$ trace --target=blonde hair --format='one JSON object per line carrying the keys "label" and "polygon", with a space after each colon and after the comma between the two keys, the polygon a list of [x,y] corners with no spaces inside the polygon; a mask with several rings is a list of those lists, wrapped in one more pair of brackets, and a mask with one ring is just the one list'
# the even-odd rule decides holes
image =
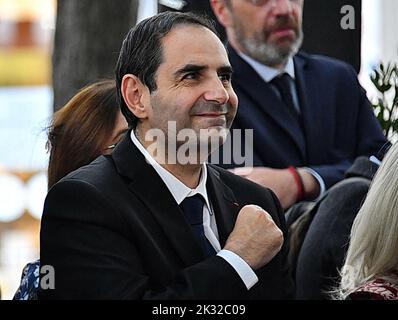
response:
{"label": "blonde hair", "polygon": [[385,157],[372,182],[368,193],[363,205],[354,221],[350,237],[350,244],[346,256],[345,263],[341,271],[341,280],[340,285],[336,292],[335,298],[344,299],[355,289],[376,277],[383,277],[387,278],[390,272],[398,269],[398,143],[394,144]]}

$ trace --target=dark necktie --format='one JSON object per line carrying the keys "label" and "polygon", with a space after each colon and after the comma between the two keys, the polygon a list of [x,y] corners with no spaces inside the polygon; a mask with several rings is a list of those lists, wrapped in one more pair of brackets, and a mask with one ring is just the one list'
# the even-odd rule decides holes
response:
{"label": "dark necktie", "polygon": [[299,115],[298,111],[295,106],[291,90],[290,81],[291,83],[291,78],[287,73],[283,73],[283,74],[277,76],[273,79],[271,80],[271,84],[273,84],[276,88],[280,94],[281,98],[281,99],[286,106],[287,106],[288,110],[292,115],[296,117]]}
{"label": "dark necktie", "polygon": [[185,217],[187,221],[190,225],[193,232],[206,258],[207,257],[213,255],[216,253],[214,249],[206,237],[204,232],[203,221],[203,212],[204,200],[202,196],[198,194],[194,195],[195,196],[185,198],[180,205],[180,206],[184,213]]}

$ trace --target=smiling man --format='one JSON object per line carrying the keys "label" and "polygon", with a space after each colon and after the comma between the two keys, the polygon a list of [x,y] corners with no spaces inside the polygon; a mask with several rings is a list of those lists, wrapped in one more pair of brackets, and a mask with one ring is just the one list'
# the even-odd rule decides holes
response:
{"label": "smiling man", "polygon": [[[121,110],[132,129],[110,155],[101,157],[64,178],[51,189],[46,198],[41,231],[41,264],[54,266],[55,273],[55,290],[41,290],[39,296],[43,299],[279,299],[291,298],[292,290],[286,259],[286,231],[283,213],[276,197],[271,191],[205,162],[201,157],[192,157],[188,163],[180,161],[177,151],[188,143],[187,154],[212,140],[223,141],[235,115],[238,101],[231,85],[232,70],[225,49],[208,21],[191,14],[163,13],[143,21],[129,31],[123,43],[116,69],[116,78]],[[150,152],[152,144],[167,153],[167,158],[159,157],[159,152]],[[184,130],[189,132],[189,142],[176,139]],[[169,146],[176,140],[176,149]],[[171,157],[177,161],[167,161]]]}
{"label": "smiling man", "polygon": [[[147,149],[151,143],[152,149],[166,153],[175,152],[185,143],[185,139],[177,139],[175,149],[170,150],[170,144],[174,137],[186,132],[186,137],[190,138],[189,142],[199,145],[211,142],[211,138],[220,143],[225,140],[226,132],[231,126],[237,107],[237,98],[231,86],[232,69],[229,63],[226,51],[214,33],[206,29],[201,30],[195,25],[188,25],[183,28],[178,28],[162,38],[162,55],[165,62],[160,64],[156,73],[156,89],[145,86],[136,75],[131,73],[123,76],[121,86],[126,108],[124,112],[129,116],[135,117],[139,124],[135,131],[137,137]],[[159,131],[164,134],[164,138],[159,140],[156,146],[145,138],[152,134],[156,135]],[[172,171],[173,169],[165,159],[155,159]],[[198,36],[198,41],[191,42],[193,35]],[[192,162],[197,163],[199,159],[193,158]],[[148,102],[148,104],[141,103],[141,101]],[[211,152],[211,145],[207,149]],[[156,154],[150,155],[156,158]],[[171,154],[167,158],[173,158]]]}
{"label": "smiling man", "polygon": [[[239,99],[239,109],[232,127],[240,130],[253,129],[253,155],[254,169],[235,169],[236,173],[273,190],[277,195],[285,209],[302,200],[313,200],[344,177],[344,173],[356,157],[375,155],[382,157],[381,149],[386,142],[385,138],[364,91],[359,84],[356,74],[352,67],[342,62],[326,57],[311,55],[299,51],[303,39],[302,24],[303,0],[210,0],[213,11],[227,32],[229,57],[234,71],[233,85]],[[227,168],[235,168],[239,163],[222,163]]]}

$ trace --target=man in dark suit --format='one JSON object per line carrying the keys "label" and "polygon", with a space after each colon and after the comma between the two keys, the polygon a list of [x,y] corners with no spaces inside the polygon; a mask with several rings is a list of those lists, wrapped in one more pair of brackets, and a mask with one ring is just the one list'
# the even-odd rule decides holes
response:
{"label": "man in dark suit", "polygon": [[[238,169],[234,172],[274,190],[285,209],[300,200],[311,200],[317,198],[323,191],[342,179],[344,174],[355,158],[361,155],[377,155],[386,142],[381,129],[364,91],[359,84],[355,71],[347,64],[330,58],[309,55],[298,51],[303,40],[302,25],[302,14],[303,0],[211,0],[212,9],[227,32],[229,57],[234,70],[233,85],[239,99],[239,108],[232,128],[245,129],[253,129],[253,170]],[[238,163],[223,165],[228,168],[237,167]]]}
{"label": "man in dark suit", "polygon": [[[39,298],[46,299],[282,299],[291,297],[292,287],[287,268],[284,215],[277,199],[271,191],[217,167],[205,163],[197,148],[209,147],[209,139],[223,140],[236,112],[237,99],[231,85],[231,69],[225,49],[208,22],[191,14],[168,12],[149,18],[130,30],[123,43],[116,69],[116,78],[121,110],[132,128],[111,155],[99,157],[92,163],[73,172],[51,188],[46,199],[41,228],[41,264],[54,266],[55,273],[55,290],[40,290]],[[189,136],[179,137],[183,132],[188,132]]]}

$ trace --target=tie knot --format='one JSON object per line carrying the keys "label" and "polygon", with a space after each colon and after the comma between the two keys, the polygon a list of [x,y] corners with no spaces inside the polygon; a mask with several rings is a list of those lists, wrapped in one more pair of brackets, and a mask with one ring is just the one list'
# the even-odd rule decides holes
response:
{"label": "tie knot", "polygon": [[202,224],[203,222],[203,212],[204,200],[202,196],[198,194],[195,195],[190,197],[186,197],[181,203],[180,206],[183,211],[188,222],[192,225]]}
{"label": "tie knot", "polygon": [[283,74],[278,75],[271,80],[271,83],[275,85],[281,92],[283,92],[287,89],[285,88],[290,88],[290,83],[291,79],[290,75],[286,73],[281,73]]}
{"label": "tie knot", "polygon": [[273,79],[272,79],[270,83],[275,87],[279,94],[279,97],[283,103],[287,106],[287,110],[295,117],[299,114],[299,109],[294,101],[293,96],[292,90],[294,90],[292,87],[292,82],[293,80],[288,73],[284,73],[277,76]]}

